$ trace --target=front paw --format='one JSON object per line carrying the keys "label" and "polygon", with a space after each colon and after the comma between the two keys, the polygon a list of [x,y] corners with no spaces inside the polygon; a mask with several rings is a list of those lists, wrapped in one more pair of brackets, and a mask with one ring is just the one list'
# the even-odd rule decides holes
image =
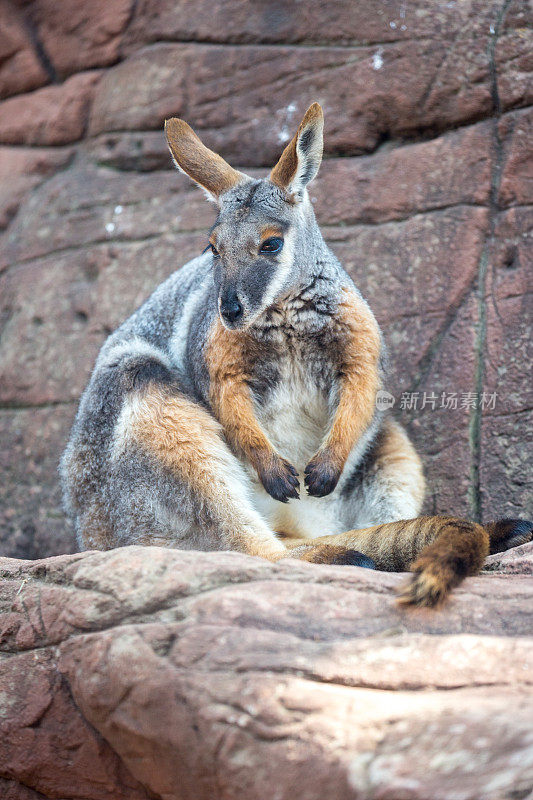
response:
{"label": "front paw", "polygon": [[342,469],[334,460],[331,454],[328,450],[323,450],[315,454],[304,470],[305,476],[304,482],[307,489],[307,493],[311,496],[318,497],[322,497],[331,493],[335,488],[341,475]]}
{"label": "front paw", "polygon": [[285,459],[273,453],[263,464],[258,465],[258,475],[265,489],[271,497],[286,504],[290,498],[299,499],[299,485],[298,474],[294,466]]}

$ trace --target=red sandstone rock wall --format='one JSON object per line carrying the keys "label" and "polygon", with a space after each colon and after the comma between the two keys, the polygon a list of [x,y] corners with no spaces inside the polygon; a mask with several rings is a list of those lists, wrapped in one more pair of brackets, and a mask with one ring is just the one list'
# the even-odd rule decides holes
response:
{"label": "red sandstone rock wall", "polygon": [[[293,2],[174,0],[35,0],[28,2],[0,0],[0,455],[0,553],[28,557],[73,551],[74,543],[61,514],[56,468],[81,393],[102,340],[164,277],[201,249],[214,211],[187,181],[171,170],[161,131],[165,116],[183,115],[211,146],[237,165],[248,169],[271,166],[310,101],[320,100],[326,115],[326,159],[311,193],[326,237],[373,306],[389,342],[396,409],[424,455],[430,486],[427,510],[454,511],[479,518],[532,514],[530,476],[532,393],[531,375],[532,185],[532,60],[531,11],[527,0],[389,0],[350,0]],[[437,407],[416,412],[399,407],[402,392],[435,393]],[[497,393],[495,408],[461,408],[462,393]],[[441,393],[458,393],[458,410],[439,409]]]}

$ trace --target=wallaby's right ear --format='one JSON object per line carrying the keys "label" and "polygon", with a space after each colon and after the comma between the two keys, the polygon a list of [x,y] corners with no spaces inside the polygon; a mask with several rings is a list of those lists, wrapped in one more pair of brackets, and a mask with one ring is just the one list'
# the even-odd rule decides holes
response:
{"label": "wallaby's right ear", "polygon": [[173,118],[165,121],[165,132],[169,148],[174,162],[177,168],[187,175],[204,189],[209,199],[216,202],[220,196],[242,181],[247,180],[247,176],[231,167],[222,157],[205,147],[199,138],[187,123],[180,119]]}
{"label": "wallaby's right ear", "polygon": [[323,129],[324,121],[322,107],[316,101],[308,109],[300,125],[296,134],[286,147],[276,165],[270,173],[270,180],[296,198],[301,200],[306,185],[316,176],[322,159],[323,145]]}

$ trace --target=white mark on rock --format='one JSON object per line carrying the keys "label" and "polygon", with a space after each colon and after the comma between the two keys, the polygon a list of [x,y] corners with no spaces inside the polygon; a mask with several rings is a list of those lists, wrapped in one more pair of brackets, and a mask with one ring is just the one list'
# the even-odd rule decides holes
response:
{"label": "white mark on rock", "polygon": [[282,144],[286,143],[291,137],[289,125],[291,127],[293,116],[297,109],[297,105],[291,102],[287,106],[284,111],[278,112],[285,117],[281,128],[277,135],[278,142]]}
{"label": "white mark on rock", "polygon": [[383,49],[379,48],[372,58],[372,64],[374,70],[380,70],[383,65],[383,56],[382,58]]}
{"label": "white mark on rock", "polygon": [[392,29],[396,29],[397,25],[398,24],[394,21],[391,21],[389,24],[391,28]]}
{"label": "white mark on rock", "polygon": [[495,29],[494,25],[491,25],[489,29],[490,32],[493,36],[495,33]]}
{"label": "white mark on rock", "polygon": [[119,215],[121,214],[123,210],[123,206],[121,205],[117,205],[114,209],[114,213],[115,215]]}
{"label": "white mark on rock", "polygon": [[110,222],[105,225],[105,229],[108,234],[110,234],[114,232],[115,228],[116,227],[114,223]]}
{"label": "white mark on rock", "polygon": [[450,726],[449,730],[452,734],[456,735],[460,735],[465,732],[466,728],[467,727],[463,724],[458,724]]}

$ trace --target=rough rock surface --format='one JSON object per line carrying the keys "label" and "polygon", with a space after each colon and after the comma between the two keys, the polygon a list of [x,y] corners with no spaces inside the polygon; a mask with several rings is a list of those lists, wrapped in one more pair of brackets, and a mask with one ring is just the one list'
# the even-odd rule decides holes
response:
{"label": "rough rock surface", "polygon": [[462,584],[442,611],[402,611],[395,605],[393,590],[405,577],[351,567],[324,567],[291,560],[275,564],[234,553],[209,554],[136,547],[58,557],[32,562],[0,558],[0,697],[0,789],[8,799],[175,800],[321,800],[327,796],[339,800],[506,800],[529,797],[533,787],[533,639],[533,544],[490,558],[485,573]]}
{"label": "rough rock surface", "polygon": [[[325,235],[374,308],[389,345],[396,413],[408,427],[425,460],[430,488],[426,510],[463,513],[478,519],[533,515],[529,477],[533,402],[531,377],[532,181],[532,13],[528,0],[441,0],[284,3],[234,0],[222,3],[133,0],[70,2],[66,0],[0,0],[0,458],[0,554],[34,558],[73,550],[74,542],[62,519],[56,469],[78,399],[104,337],[172,271],[201,249],[214,211],[185,179],[172,171],[161,131],[164,116],[182,115],[235,166],[251,170],[272,165],[310,101],[320,100],[326,113],[326,158],[312,193]],[[400,408],[402,392],[418,392],[418,409]],[[456,393],[457,409],[441,408],[442,393]],[[495,407],[479,407],[482,394],[497,394]]]}

